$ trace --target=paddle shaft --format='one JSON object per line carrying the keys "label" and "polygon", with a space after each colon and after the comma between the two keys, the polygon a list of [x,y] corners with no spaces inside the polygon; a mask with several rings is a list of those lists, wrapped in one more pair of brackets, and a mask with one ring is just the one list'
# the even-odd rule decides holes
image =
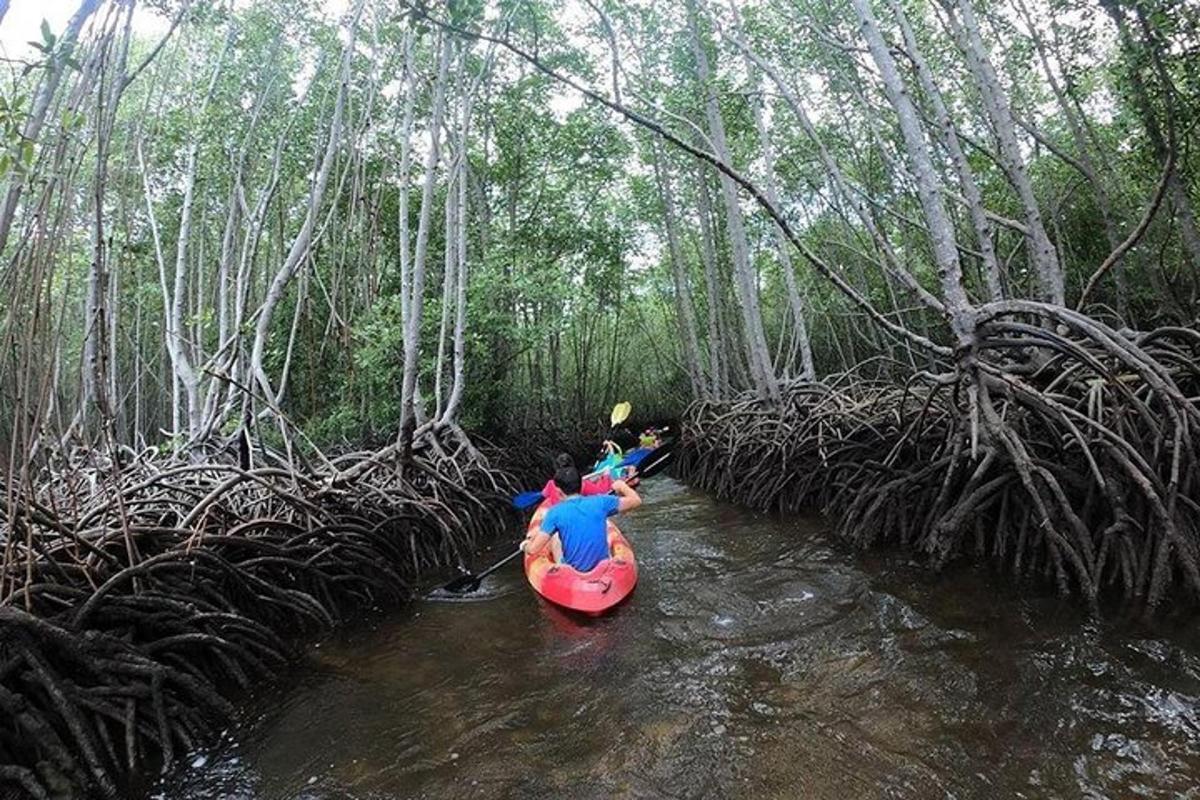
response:
{"label": "paddle shaft", "polygon": [[673,454],[670,450],[655,458],[648,459],[649,463],[644,463],[638,466],[638,478],[648,478],[659,471],[661,467],[670,459]]}
{"label": "paddle shaft", "polygon": [[480,580],[494,572],[501,567],[523,554],[523,551],[519,547],[515,552],[506,557],[492,566],[475,576],[476,580]]}

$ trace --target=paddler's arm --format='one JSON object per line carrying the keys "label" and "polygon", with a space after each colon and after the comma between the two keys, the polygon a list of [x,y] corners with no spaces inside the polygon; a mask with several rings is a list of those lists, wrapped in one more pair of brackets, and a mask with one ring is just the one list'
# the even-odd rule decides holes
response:
{"label": "paddler's arm", "polygon": [[[540,520],[539,526],[528,532],[520,547],[525,553],[536,555],[546,548],[551,539],[556,526],[553,517],[553,508]],[[549,530],[546,528],[549,523]]]}
{"label": "paddler's arm", "polygon": [[636,491],[635,491],[623,480],[615,480],[612,485],[613,492],[618,496],[618,513],[624,513],[636,508],[642,504],[642,500]]}
{"label": "paddler's arm", "polygon": [[529,554],[537,554],[546,547],[550,540],[550,535],[539,529],[533,532],[529,533],[520,545],[520,549]]}

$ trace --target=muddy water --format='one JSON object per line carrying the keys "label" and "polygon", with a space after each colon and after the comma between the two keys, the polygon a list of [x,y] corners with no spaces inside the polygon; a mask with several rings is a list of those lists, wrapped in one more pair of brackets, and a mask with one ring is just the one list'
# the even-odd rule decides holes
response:
{"label": "muddy water", "polygon": [[978,570],[931,578],[899,556],[850,554],[829,538],[817,520],[770,519],[725,506],[663,478],[647,489],[648,504],[623,524],[640,557],[641,583],[632,599],[611,616],[588,622],[569,617],[534,598],[516,567],[491,578],[472,602],[424,601],[316,648],[283,688],[258,697],[246,721],[155,792],[164,798],[575,798],[654,797],[803,798],[1200,797],[1200,637],[1194,624],[1157,632],[1119,624],[1094,625],[1054,597],[1021,598],[1007,581]]}

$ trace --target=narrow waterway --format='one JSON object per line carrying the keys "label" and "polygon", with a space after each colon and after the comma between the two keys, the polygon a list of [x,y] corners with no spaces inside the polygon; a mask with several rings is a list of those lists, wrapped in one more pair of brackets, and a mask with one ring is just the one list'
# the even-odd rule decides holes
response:
{"label": "narrow waterway", "polygon": [[317,647],[281,688],[257,696],[244,723],[153,792],[156,797],[339,800],[343,798],[813,798],[1200,797],[1200,635],[1194,625],[1163,633],[1117,624],[1095,625],[1054,597],[1022,597],[1006,579],[978,569],[931,577],[899,556],[854,554],[835,543],[817,520],[773,519],[721,504],[663,477],[646,486],[647,505],[621,524],[638,552],[641,580],[632,600],[608,617],[590,621],[569,617],[535,598],[516,566],[489,579],[477,598],[467,602],[424,601]]}

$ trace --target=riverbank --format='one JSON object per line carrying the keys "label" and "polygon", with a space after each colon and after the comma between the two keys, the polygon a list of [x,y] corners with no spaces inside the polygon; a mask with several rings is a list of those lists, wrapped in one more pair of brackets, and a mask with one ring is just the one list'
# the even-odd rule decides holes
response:
{"label": "riverbank", "polygon": [[[1081,599],[1094,616],[1113,603],[1150,615],[1196,599],[1200,584],[1200,484],[1189,465],[1200,447],[1191,418],[1152,395],[1130,375],[1114,399],[1101,382],[1076,379],[1067,371],[1044,378],[1050,385],[1041,399],[1018,380],[1007,395],[993,386],[993,401],[1004,414],[984,426],[970,380],[918,374],[902,383],[867,381],[849,373],[822,383],[795,382],[784,387],[778,403],[747,395],[731,400],[693,402],[681,420],[676,475],[718,498],[766,511],[825,513],[842,539],[860,548],[891,544],[911,551],[936,571],[957,560],[991,563],[1015,576]],[[1194,373],[1180,369],[1179,384],[1194,387]],[[1179,428],[1156,425],[1156,414]],[[1190,399],[1189,414],[1200,414],[1200,406]]]}
{"label": "riverbank", "polygon": [[515,521],[509,504],[514,479],[491,465],[457,430],[420,440],[406,465],[394,449],[352,454],[304,467],[271,463],[246,469],[224,462],[191,463],[145,453],[116,466],[98,457],[55,474],[33,497],[21,498],[3,536],[6,566],[0,591],[0,706],[8,720],[0,729],[0,785],[37,798],[113,797],[208,741],[233,717],[236,700],[248,689],[268,684],[295,658],[296,647],[371,609],[393,607],[411,598],[417,582],[454,568]]}

